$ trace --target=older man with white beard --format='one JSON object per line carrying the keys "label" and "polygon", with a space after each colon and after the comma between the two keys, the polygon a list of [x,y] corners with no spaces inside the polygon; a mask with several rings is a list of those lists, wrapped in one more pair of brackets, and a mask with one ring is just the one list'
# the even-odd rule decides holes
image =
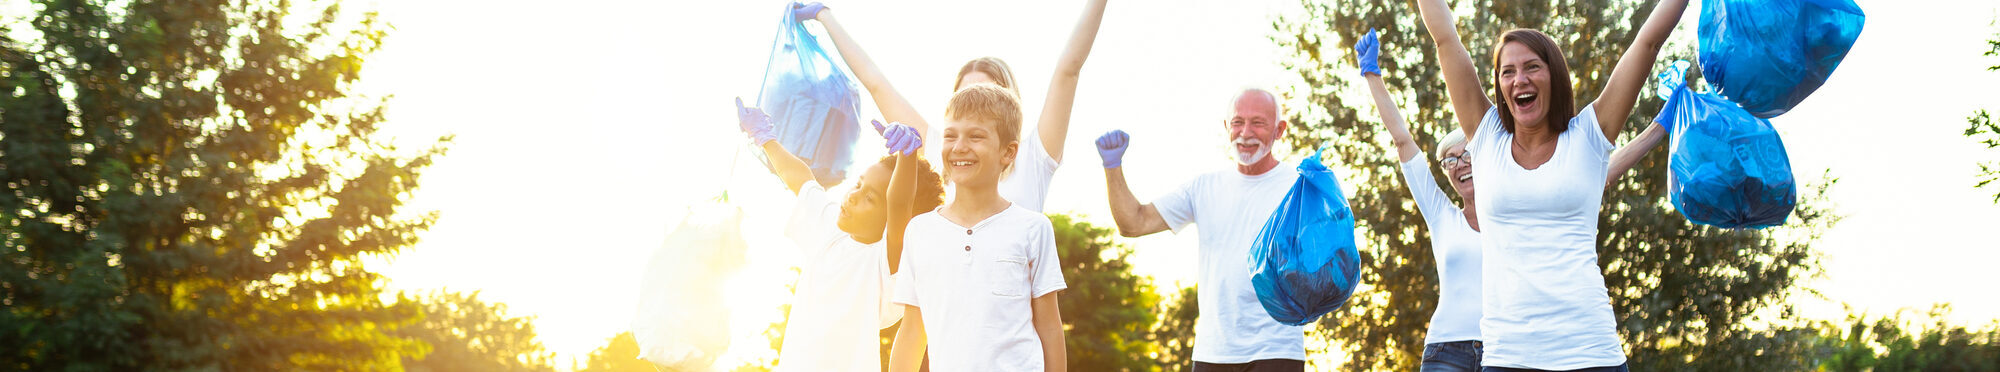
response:
{"label": "older man with white beard", "polygon": [[1129,188],[1120,163],[1130,137],[1116,129],[1098,138],[1096,144],[1105,167],[1111,210],[1121,236],[1137,237],[1171,229],[1177,233],[1191,224],[1201,225],[1199,236],[1198,317],[1194,339],[1193,371],[1303,371],[1304,362],[1303,327],[1280,325],[1262,307],[1250,281],[1248,253],[1264,222],[1272,215],[1297,179],[1296,164],[1281,162],[1270,155],[1273,144],[1283,136],[1289,124],[1282,119],[1274,95],[1263,89],[1246,89],[1234,97],[1231,116],[1221,124],[1230,135],[1237,164],[1234,170],[1222,170],[1204,174],[1148,204],[1140,204]]}

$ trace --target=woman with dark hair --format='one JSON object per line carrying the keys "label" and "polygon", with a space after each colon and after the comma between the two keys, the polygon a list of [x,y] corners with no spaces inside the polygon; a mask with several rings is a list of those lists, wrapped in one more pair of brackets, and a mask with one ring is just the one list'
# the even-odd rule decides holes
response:
{"label": "woman with dark hair", "polygon": [[[999,190],[1003,197],[1033,211],[1042,212],[1053,172],[1060,164],[1081,70],[1095,40],[1108,0],[1087,1],[1083,14],[1076,24],[1057,62],[1032,135],[1022,135],[1013,166],[999,183]],[[800,20],[817,19],[824,25],[845,62],[874,98],[886,120],[907,124],[928,135],[928,127],[915,108],[895,89],[853,38],[848,34],[828,7],[816,2],[807,4],[795,3],[795,17]],[[994,84],[1020,95],[1013,73],[1004,61],[994,57],[981,57],[964,63],[954,80],[953,93],[970,85],[985,83]]]}
{"label": "woman with dark hair", "polygon": [[1461,129],[1469,136],[1466,153],[1473,159],[1472,181],[1481,195],[1475,204],[1483,252],[1480,332],[1484,350],[1480,362],[1485,371],[1548,370],[1626,371],[1626,359],[1597,256],[1597,220],[1616,138],[1631,113],[1661,47],[1686,8],[1687,0],[1663,0],[1658,4],[1610,74],[1602,94],[1580,110],[1575,109],[1566,59],[1551,37],[1527,28],[1508,31],[1497,41],[1492,60],[1492,102],[1485,96],[1471,57],[1455,31],[1454,18],[1444,0],[1418,0],[1423,21],[1436,44],[1448,95]]}

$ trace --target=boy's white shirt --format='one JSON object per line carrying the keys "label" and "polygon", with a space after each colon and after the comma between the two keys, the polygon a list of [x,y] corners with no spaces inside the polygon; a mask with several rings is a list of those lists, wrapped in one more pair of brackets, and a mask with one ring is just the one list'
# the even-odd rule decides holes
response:
{"label": "boy's white shirt", "polygon": [[1042,214],[1014,205],[968,228],[951,222],[934,211],[913,217],[905,231],[903,259],[893,302],[920,308],[928,345],[931,371],[1042,371],[1044,365],[1041,341],[1033,323],[1032,300],[1065,288],[1050,221]]}
{"label": "boy's white shirt", "polygon": [[779,357],[778,371],[879,371],[882,363],[879,351],[879,329],[893,325],[902,317],[902,306],[888,302],[896,278],[890,274],[884,242],[866,244],[858,242],[837,227],[841,204],[816,183],[808,182],[798,190],[797,199],[784,233],[801,249],[801,269]]}

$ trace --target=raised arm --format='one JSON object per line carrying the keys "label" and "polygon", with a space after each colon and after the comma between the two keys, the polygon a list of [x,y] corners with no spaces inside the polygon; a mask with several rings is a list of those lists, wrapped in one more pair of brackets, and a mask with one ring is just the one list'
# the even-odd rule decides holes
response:
{"label": "raised arm", "polygon": [[1630,114],[1649,75],[1659,52],[1687,7],[1687,0],[1661,0],[1636,34],[1632,42],[1610,74],[1602,94],[1592,103],[1600,126],[1606,138],[1615,139],[1622,131],[1624,123]]}
{"label": "raised arm", "polygon": [[1389,93],[1383,81],[1378,63],[1379,55],[1379,40],[1375,31],[1371,31],[1355,44],[1358,66],[1369,87],[1373,101],[1384,124],[1394,140],[1399,162],[1408,162],[1420,151],[1396,105]]}
{"label": "raised arm", "polygon": [[1445,0],[1418,0],[1417,4],[1425,26],[1434,41],[1449,99],[1460,127],[1468,138],[1473,135],[1486,112],[1492,105],[1485,95],[1485,88],[1469,53],[1455,29],[1455,17]]}
{"label": "raised arm", "polygon": [[1666,132],[1658,122],[1653,122],[1637,137],[1615,150],[1611,157],[1606,181],[1607,185],[1614,183],[1664,139]]}
{"label": "raised arm", "polygon": [[1087,4],[1083,14],[1075,26],[1063,52],[1057,61],[1048,89],[1037,126],[1041,142],[1051,159],[1058,163],[1062,161],[1064,144],[1070,120],[1081,70],[1090,52],[1103,17],[1108,0],[1091,0]]}
{"label": "raised arm", "polygon": [[886,145],[897,159],[887,191],[887,204],[886,243],[888,262],[893,275],[900,267],[900,258],[903,247],[903,238],[908,223],[915,214],[914,208],[917,173],[921,171],[917,166],[921,156],[921,134],[911,127],[898,123],[886,128],[876,121],[874,125],[884,137]]}
{"label": "raised arm", "polygon": [[1121,130],[1114,130],[1099,137],[1095,144],[1104,162],[1107,181],[1108,197],[1114,220],[1121,236],[1128,237],[1137,237],[1167,230],[1168,226],[1155,206],[1148,204],[1141,204],[1132,193],[1122,170],[1122,156],[1129,143],[1129,136]]}
{"label": "raised arm", "polygon": [[789,190],[796,194],[805,183],[817,181],[807,164],[784,148],[775,141],[777,137],[767,115],[757,108],[744,107],[741,99],[737,98],[736,103],[740,129],[752,138],[753,142],[761,148],[771,163],[774,172],[785,184]]}
{"label": "raised arm", "polygon": [[816,3],[801,5],[794,3],[796,8],[807,10],[811,17],[796,17],[802,20],[809,18],[819,20],[825,28],[844,61],[860,83],[866,88],[877,105],[885,120],[902,123],[913,127],[920,133],[928,133],[928,123],[922,118],[919,110],[899,93],[863,49],[844,28],[834,14],[833,10]]}

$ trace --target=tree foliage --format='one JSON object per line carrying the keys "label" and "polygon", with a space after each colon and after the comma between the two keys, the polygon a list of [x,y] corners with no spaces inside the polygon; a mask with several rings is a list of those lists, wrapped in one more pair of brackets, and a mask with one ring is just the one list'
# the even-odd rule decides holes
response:
{"label": "tree foliage", "polygon": [[1889,316],[1874,318],[1864,315],[1850,315],[1845,322],[1823,322],[1820,346],[1826,349],[1828,355],[1819,366],[1820,370],[1841,372],[1854,371],[1898,372],[1903,371],[1987,371],[2000,370],[2000,326],[1988,325],[1982,330],[1949,324],[1946,319],[1950,311],[1949,305],[1938,305],[1913,319],[1905,318],[1906,311],[1899,311]]}
{"label": "tree foliage", "polygon": [[351,94],[365,57],[378,49],[387,30],[374,16],[340,12],[338,0],[319,8],[302,8],[283,1],[32,1],[30,14],[5,14],[1,19],[30,19],[1,33],[28,37],[0,40],[0,183],[7,184],[0,203],[0,368],[16,370],[395,370],[406,356],[424,356],[429,347],[394,330],[420,320],[419,305],[381,301],[381,279],[361,266],[362,258],[392,254],[413,244],[436,215],[407,213],[402,198],[418,186],[419,172],[443,152],[441,143],[416,151],[400,151],[373,135],[384,120],[383,101]]}
{"label": "tree foliage", "polygon": [[1090,225],[1067,215],[1048,214],[1053,226],[1064,278],[1069,288],[1060,292],[1059,306],[1065,327],[1069,368],[1081,371],[1145,371],[1155,369],[1158,362],[1151,357],[1158,349],[1150,337],[1158,318],[1155,306],[1161,302],[1149,278],[1136,275],[1127,259],[1132,252],[1131,248],[1112,242],[1112,229]]}
{"label": "tree foliage", "polygon": [[586,365],[580,369],[574,369],[578,372],[658,372],[657,368],[649,362],[639,359],[640,350],[632,333],[628,332],[622,332],[608,339],[606,345],[594,350],[588,354]]}
{"label": "tree foliage", "polygon": [[[1967,118],[1968,126],[1964,133],[1967,137],[1972,138],[1990,150],[1995,149],[2000,149],[2000,122],[1995,122],[1988,110],[1980,109]],[[2000,162],[1979,162],[1980,169],[1974,188],[2000,187],[1995,181],[2000,181]],[[1986,41],[1990,49],[1982,54],[1986,56],[2000,56],[2000,33],[1996,33]],[[1987,71],[2000,71],[2000,62],[1988,67]],[[2000,203],[2000,190],[1995,191],[1993,202]]]}
{"label": "tree foliage", "polygon": [[507,317],[505,305],[481,301],[476,293],[438,292],[416,298],[406,298],[402,301],[416,301],[421,311],[421,320],[396,332],[399,336],[414,339],[431,346],[431,352],[421,356],[404,356],[402,365],[405,370],[413,372],[444,371],[553,371],[552,361],[555,356],[538,341],[530,317]]}
{"label": "tree foliage", "polygon": [[1197,286],[1188,286],[1159,305],[1159,322],[1153,329],[1152,339],[1157,348],[1157,360],[1161,370],[1176,371],[1192,369],[1193,361],[1194,324],[1199,314]]}
{"label": "tree foliage", "polygon": [[[1417,367],[1429,317],[1436,307],[1438,281],[1425,226],[1402,179],[1387,138],[1354,68],[1351,45],[1371,28],[1380,30],[1383,75],[1419,143],[1427,147],[1456,126],[1437,63],[1437,49],[1420,22],[1415,4],[1408,1],[1358,3],[1304,0],[1304,13],[1278,18],[1272,40],[1289,53],[1280,63],[1300,76],[1302,84],[1284,89],[1289,102],[1304,102],[1289,113],[1294,128],[1289,138],[1298,149],[1326,148],[1348,166],[1356,194],[1350,199],[1363,234],[1363,287],[1343,310],[1320,321],[1316,336],[1339,340],[1336,352],[1349,356],[1351,368],[1411,370]],[[1761,342],[1802,342],[1803,338],[1752,331],[1746,324],[1762,317],[1791,315],[1787,299],[1801,279],[1817,275],[1817,256],[1808,245],[1839,219],[1826,208],[1825,193],[1832,180],[1808,187],[1787,226],[1766,230],[1726,230],[1689,224],[1666,202],[1666,157],[1651,156],[1606,190],[1599,223],[1599,258],[1621,333],[1634,370],[1729,370],[1718,354]],[[1556,2],[1513,0],[1458,0],[1458,30],[1486,81],[1494,39],[1514,27],[1539,29],[1554,37],[1568,58],[1579,108],[1596,98],[1609,72],[1657,1],[1579,0]],[[1662,101],[1643,96],[1627,124],[1626,139],[1645,126]],[[1661,62],[1693,55],[1684,45],[1663,51]]]}

